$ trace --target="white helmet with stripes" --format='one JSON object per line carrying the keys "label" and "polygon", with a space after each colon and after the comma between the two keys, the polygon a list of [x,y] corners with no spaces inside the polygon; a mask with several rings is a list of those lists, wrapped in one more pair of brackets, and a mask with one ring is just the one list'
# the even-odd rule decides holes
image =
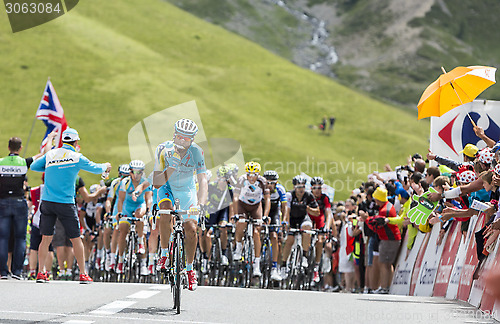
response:
{"label": "white helmet with stripes", "polygon": [[192,138],[196,135],[198,131],[198,127],[195,122],[189,119],[179,119],[175,124],[175,133],[190,137],[192,137]]}

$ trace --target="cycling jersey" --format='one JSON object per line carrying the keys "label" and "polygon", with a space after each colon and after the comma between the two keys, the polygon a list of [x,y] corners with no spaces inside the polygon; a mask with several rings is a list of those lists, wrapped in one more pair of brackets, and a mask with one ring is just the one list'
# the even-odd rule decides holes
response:
{"label": "cycling jersey", "polygon": [[327,208],[331,208],[331,206],[329,198],[326,194],[322,193],[320,197],[318,198],[315,197],[315,201],[316,201],[319,207],[320,213],[318,216],[314,216],[310,214],[309,215],[311,219],[314,223],[315,224],[315,228],[320,229],[324,227],[326,222],[325,211]]}
{"label": "cycling jersey", "polygon": [[102,203],[99,202],[95,203],[92,201],[91,201],[87,203],[84,203],[81,209],[81,210],[86,212],[86,216],[90,218],[95,218],[97,213],[97,210],[100,206],[101,208],[103,207]]}
{"label": "cycling jersey", "polygon": [[270,200],[271,204],[270,209],[270,214],[274,214],[279,213],[279,210],[281,206],[281,204],[287,203],[286,192],[286,190],[283,185],[282,185],[278,183],[274,191],[270,193]]}
{"label": "cycling jersey", "polygon": [[60,148],[51,150],[43,156],[33,162],[30,169],[39,172],[45,172],[45,185],[43,189],[43,201],[47,201],[61,203],[75,203],[75,182],[78,173],[81,169],[92,173],[99,174],[104,172],[107,168],[106,164],[97,164],[91,161],[80,153],[76,152],[75,148],[66,143]]}
{"label": "cycling jersey", "polygon": [[207,212],[210,214],[229,206],[232,201],[233,197],[232,187],[231,189],[228,185],[225,185],[226,188],[224,190],[220,190],[217,183],[219,182],[215,181],[208,184],[208,202],[209,202],[207,206],[208,208]]}
{"label": "cycling jersey", "polygon": [[303,218],[307,216],[307,206],[313,208],[317,208],[318,204],[315,199],[312,193],[306,191],[300,200],[296,196],[295,190],[291,191],[292,192],[287,192],[286,197],[288,205],[290,209],[290,219],[298,219]]}
{"label": "cycling jersey", "polygon": [[236,194],[238,194],[239,200],[249,205],[255,205],[260,203],[264,196],[264,195],[269,193],[269,189],[266,188],[266,184],[267,182],[265,178],[259,175],[257,179],[253,184],[248,181],[247,175],[243,175],[239,177],[239,178],[235,188]]}
{"label": "cycling jersey", "polygon": [[[132,178],[131,180],[130,176],[123,179],[120,184],[119,191],[123,191],[126,193],[124,202],[124,206],[127,205],[140,205],[145,202],[145,193],[151,191],[152,191],[152,187],[150,185],[145,189],[141,192],[141,194],[137,197],[135,201],[131,198],[136,188],[133,183]],[[142,177],[139,181],[138,186],[140,185],[147,180],[146,178]]]}
{"label": "cycling jersey", "polygon": [[[172,141],[167,141],[157,146],[155,154],[155,164],[154,171],[164,172],[169,167],[174,169],[173,173],[169,176],[168,182],[158,189],[156,202],[159,206],[163,201],[170,201],[174,206],[176,198],[180,200],[180,209],[187,210],[198,205],[195,175],[206,173],[206,169],[203,150],[197,144],[193,143],[187,150],[186,154],[181,158],[179,154],[175,151],[175,147]],[[198,215],[184,215],[183,220],[192,219],[197,221]]]}
{"label": "cycling jersey", "polygon": [[167,183],[173,192],[180,191],[185,191],[196,190],[196,187],[194,174],[206,173],[206,169],[203,151],[201,147],[194,143],[188,148],[185,156],[181,159],[179,154],[175,151],[175,147],[172,141],[167,141],[157,146],[155,154],[155,164],[154,171],[159,171],[163,172],[170,167],[175,169],[170,176]]}

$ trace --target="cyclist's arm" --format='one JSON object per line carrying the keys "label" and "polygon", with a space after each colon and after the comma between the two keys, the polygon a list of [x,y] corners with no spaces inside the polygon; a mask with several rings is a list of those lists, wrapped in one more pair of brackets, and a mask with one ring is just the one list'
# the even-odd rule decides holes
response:
{"label": "cyclist's arm", "polygon": [[86,188],[87,187],[82,187],[78,189],[78,192],[86,203],[90,202],[93,199],[97,197],[102,194],[106,187],[103,187],[91,194],[89,194]]}
{"label": "cyclist's arm", "polygon": [[89,229],[87,224],[86,223],[85,217],[86,213],[85,208],[84,210],[83,208],[78,211],[78,217],[81,225],[82,223],[84,228],[85,229]]}
{"label": "cyclist's arm", "polygon": [[282,217],[281,221],[284,221],[285,216],[287,212],[288,207],[286,199],[285,201],[281,203],[281,219]]}
{"label": "cyclist's arm", "polygon": [[198,184],[199,184],[198,195],[198,201],[199,205],[205,205],[207,204],[208,196],[208,184],[206,175],[204,172],[197,174]]}
{"label": "cyclist's arm", "polygon": [[96,220],[96,224],[100,224],[101,222],[101,218],[102,208],[104,207],[100,206],[96,208],[96,212],[95,216]]}
{"label": "cyclist's arm", "polygon": [[270,199],[270,195],[269,190],[266,191],[268,192],[264,194],[265,206],[265,208],[263,214],[264,217],[268,217],[269,215],[271,204]]}
{"label": "cyclist's arm", "polygon": [[337,236],[337,228],[334,221],[333,220],[333,216],[331,208],[327,208],[325,209],[326,223],[326,228],[332,230],[332,234],[333,236]]}
{"label": "cyclist's arm", "polygon": [[121,190],[120,189],[118,196],[118,198],[117,213],[122,213],[123,208],[123,204],[126,196],[126,192]]}
{"label": "cyclist's arm", "polygon": [[105,207],[104,205],[106,213],[110,214],[111,212],[111,206],[113,198],[109,197],[108,197],[105,202]]}
{"label": "cyclist's arm", "polygon": [[283,215],[283,222],[286,222],[288,225],[290,222],[291,205],[292,195],[289,193],[287,193],[286,196],[286,201],[287,201],[286,205],[285,212]]}
{"label": "cyclist's arm", "polygon": [[146,204],[146,206],[147,210],[151,211],[152,209],[152,191],[148,191],[146,192],[145,192],[144,196]]}

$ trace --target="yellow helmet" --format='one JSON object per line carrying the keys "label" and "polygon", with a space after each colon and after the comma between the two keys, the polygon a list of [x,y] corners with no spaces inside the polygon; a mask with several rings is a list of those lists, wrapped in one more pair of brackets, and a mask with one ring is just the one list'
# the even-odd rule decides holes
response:
{"label": "yellow helmet", "polygon": [[245,164],[245,172],[250,173],[260,173],[261,169],[261,167],[259,163],[258,162],[250,161]]}

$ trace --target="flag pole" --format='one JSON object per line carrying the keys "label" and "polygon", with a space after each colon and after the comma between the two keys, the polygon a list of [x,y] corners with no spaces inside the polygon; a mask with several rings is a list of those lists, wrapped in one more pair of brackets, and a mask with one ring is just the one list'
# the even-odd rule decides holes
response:
{"label": "flag pole", "polygon": [[[24,158],[27,151],[28,145],[34,128],[36,120],[37,120],[36,114],[35,114],[29,134],[26,144],[26,146],[24,148],[23,154],[23,158]],[[50,77],[49,75],[47,83],[48,82],[50,81]]]}
{"label": "flag pole", "polygon": [[36,116],[35,116],[32,123],[31,129],[29,133],[28,140],[27,138],[26,147],[25,145],[22,157],[24,158],[27,151],[28,145],[32,134],[33,128],[34,130],[35,123],[37,119]]}

